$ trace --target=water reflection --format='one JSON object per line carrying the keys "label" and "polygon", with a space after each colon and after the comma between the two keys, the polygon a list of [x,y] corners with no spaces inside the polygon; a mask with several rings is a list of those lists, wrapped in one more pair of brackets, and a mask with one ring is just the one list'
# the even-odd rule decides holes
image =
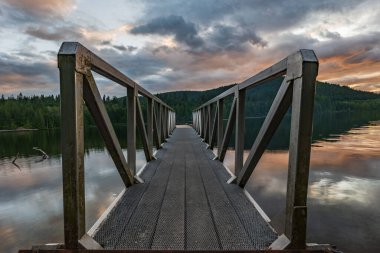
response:
{"label": "water reflection", "polygon": [[[0,158],[0,235],[1,241],[0,252],[16,252],[21,248],[30,248],[32,245],[63,241],[63,220],[61,155],[53,155],[40,162],[35,163],[40,158],[40,154],[34,155],[23,155],[18,157],[17,162],[21,169],[16,168],[12,163],[13,158]],[[87,149],[85,157],[85,183],[86,205],[86,227],[89,229],[123,188],[122,182],[107,151],[103,148],[97,148]],[[144,154],[140,149],[137,154],[137,167],[141,168],[145,162]],[[126,149],[122,150],[126,157]],[[39,135],[41,133],[30,133]]]}
{"label": "water reflection", "polygon": [[[315,120],[309,184],[308,241],[336,244],[346,252],[357,252],[364,248],[368,252],[380,251],[379,239],[380,235],[380,205],[377,200],[380,195],[380,122],[368,123],[368,117],[364,114],[350,115],[325,115]],[[59,143],[60,131],[39,131],[19,133],[0,133],[0,252],[15,252],[20,248],[30,248],[34,243],[63,242],[61,157]],[[289,128],[283,123],[272,142],[269,150],[265,153],[247,186],[256,200],[279,227],[283,225],[283,213],[285,202],[288,155],[287,149]],[[122,189],[122,182],[111,160],[97,131],[93,129],[85,129],[85,168],[87,229],[93,224]],[[252,142],[257,123],[250,122],[246,137],[246,144]],[[125,129],[116,129],[124,152],[126,145]],[[229,168],[233,170],[233,151],[228,150],[225,162]],[[49,155],[48,159],[37,162],[41,157],[40,153],[35,151],[32,147],[39,147]],[[138,154],[137,164],[140,168],[145,162],[142,150]],[[19,168],[11,163],[19,152],[16,162]]]}
{"label": "water reflection", "polygon": [[[314,242],[335,244],[345,252],[358,252],[364,249],[368,252],[380,252],[380,246],[380,215],[378,211],[380,207],[378,200],[380,192],[380,122],[374,122],[367,126],[353,129],[342,135],[333,136],[324,140],[316,141],[312,148],[308,201],[309,208],[308,227],[308,241]],[[260,162],[247,185],[247,189],[279,228],[283,230],[283,213],[285,206],[286,183],[288,158],[288,151],[283,150],[267,151]],[[233,152],[229,151],[225,163],[229,168],[233,168]]]}

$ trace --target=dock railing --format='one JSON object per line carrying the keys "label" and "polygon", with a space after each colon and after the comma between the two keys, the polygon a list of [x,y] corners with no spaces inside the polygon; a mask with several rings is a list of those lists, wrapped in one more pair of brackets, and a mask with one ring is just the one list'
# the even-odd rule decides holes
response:
{"label": "dock railing", "polygon": [[[80,240],[86,236],[85,225],[84,159],[84,135],[83,114],[84,104],[86,105],[95,122],[123,182],[126,188],[135,183],[136,167],[136,130],[139,133],[147,162],[153,159],[153,144],[158,150],[162,143],[175,128],[175,114],[174,110],[158,98],[150,93],[89,50],[77,42],[63,42],[58,54],[58,65],[60,72],[61,118],[61,138],[63,183],[64,219],[65,248],[70,249],[80,248]],[[91,71],[95,72],[127,88],[127,161],[124,155]],[[147,100],[147,119],[145,124],[139,96],[144,96]]]}
{"label": "dock railing", "polygon": [[[287,186],[285,223],[285,235],[290,241],[289,248],[305,248],[307,215],[307,208],[306,204],[307,198],[311,143],[315,86],[316,77],[318,73],[318,60],[313,50],[300,50],[286,58],[208,101],[193,111],[193,126],[212,150],[216,145],[218,150],[217,158],[223,163],[232,133],[235,127],[235,173],[236,177],[235,181],[241,188],[245,186],[285,114],[291,105],[291,124]],[[265,82],[282,76],[284,77],[283,81],[255,140],[247,158],[243,164],[245,121],[245,101],[246,91],[259,85],[265,85]],[[234,96],[225,130],[223,122],[224,102],[228,96]]]}

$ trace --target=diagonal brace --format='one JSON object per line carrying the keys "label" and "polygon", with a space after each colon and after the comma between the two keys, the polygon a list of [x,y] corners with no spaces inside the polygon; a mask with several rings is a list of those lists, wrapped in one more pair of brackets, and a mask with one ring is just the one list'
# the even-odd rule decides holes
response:
{"label": "diagonal brace", "polygon": [[94,79],[90,71],[88,71],[84,79],[84,92],[83,96],[87,106],[105,142],[107,149],[110,154],[119,173],[126,187],[133,185],[133,176],[128,166],[123,153],[119,142],[107,112],[104,104],[102,100]]}

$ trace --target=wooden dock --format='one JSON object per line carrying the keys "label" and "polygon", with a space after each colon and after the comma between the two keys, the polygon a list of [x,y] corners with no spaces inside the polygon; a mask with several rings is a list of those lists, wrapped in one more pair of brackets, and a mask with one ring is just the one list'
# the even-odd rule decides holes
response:
{"label": "wooden dock", "polygon": [[247,197],[244,190],[235,184],[227,184],[231,176],[220,161],[212,160],[215,156],[193,129],[188,126],[178,126],[160,151],[156,154],[157,160],[150,162],[141,176],[145,183],[134,185],[127,190],[107,218],[94,235],[94,239],[106,249],[125,249],[210,250],[265,249],[279,237],[263,218]]}
{"label": "wooden dock", "polygon": [[[318,60],[312,50],[300,50],[194,109],[192,126],[176,126],[176,115],[173,109],[79,43],[64,42],[57,57],[60,71],[61,103],[61,130],[65,243],[60,246],[45,246],[53,252],[90,252],[95,249],[104,252],[162,251],[213,251],[256,252],[263,250],[283,250],[291,252],[304,252],[312,249],[306,245],[307,197],[315,85],[318,68]],[[285,218],[284,234],[279,235],[270,225],[270,220],[244,188],[278,126],[291,106],[291,125]],[[85,220],[83,114],[85,104],[93,118],[126,188],[90,230],[86,231]],[[247,90],[277,77],[283,77],[283,81],[246,160],[243,160],[245,95]],[[127,158],[123,153],[93,76],[92,70],[127,89]],[[234,128],[235,132],[235,176],[222,165]],[[136,139],[137,133],[141,139],[147,164],[142,173],[136,173]],[[227,124],[223,123],[225,100],[229,96],[233,97]],[[146,98],[146,117],[140,101],[141,96]],[[323,252],[324,248],[314,246],[317,252]],[[217,157],[211,150],[217,146]],[[153,155],[154,145],[158,151]]]}

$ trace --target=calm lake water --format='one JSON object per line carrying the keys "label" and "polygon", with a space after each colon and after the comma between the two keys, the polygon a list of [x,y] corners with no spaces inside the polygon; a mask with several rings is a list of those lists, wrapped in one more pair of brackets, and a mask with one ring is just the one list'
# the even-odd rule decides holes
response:
{"label": "calm lake water", "polygon": [[[378,200],[380,195],[380,115],[352,114],[333,114],[315,118],[308,200],[308,242],[332,243],[345,252],[380,252],[380,204]],[[16,252],[21,248],[30,248],[32,245],[63,241],[62,188],[59,130],[49,131],[0,133],[0,252]],[[288,119],[285,119],[259,164],[247,186],[248,190],[281,231],[283,225],[283,214],[285,203],[288,152]],[[96,129],[85,130],[85,149],[86,214],[88,230],[123,188],[122,182],[112,162]],[[246,120],[247,127],[246,140],[247,149],[252,145],[253,139],[258,130],[261,119]],[[227,152],[225,164],[233,171],[233,150]],[[125,153],[125,132],[118,129],[118,135]],[[41,160],[41,154],[32,147],[39,147],[49,155],[49,159]],[[145,162],[143,152],[138,151],[138,167],[141,168]],[[18,152],[17,167],[12,162]]]}

